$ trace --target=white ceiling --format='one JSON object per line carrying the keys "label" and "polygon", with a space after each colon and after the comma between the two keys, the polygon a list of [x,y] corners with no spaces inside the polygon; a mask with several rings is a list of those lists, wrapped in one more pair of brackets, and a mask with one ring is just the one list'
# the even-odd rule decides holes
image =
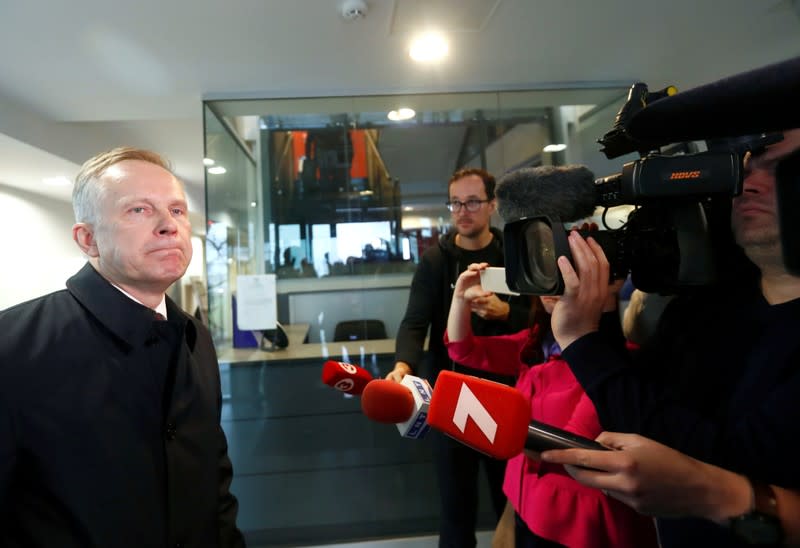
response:
{"label": "white ceiling", "polygon": [[[72,177],[82,161],[101,150],[124,144],[154,148],[168,157],[188,187],[191,207],[203,212],[202,99],[312,96],[606,86],[645,81],[653,88],[675,83],[682,89],[754,67],[800,54],[800,20],[797,0],[677,0],[650,3],[638,0],[366,0],[369,14],[363,19],[348,22],[339,15],[342,0],[143,0],[132,2],[109,0],[0,0],[0,179],[0,183],[68,200],[68,190],[43,186],[42,178],[60,174]],[[405,54],[412,32],[425,27],[438,27],[449,35],[451,52],[446,62],[434,67],[418,67]]]}

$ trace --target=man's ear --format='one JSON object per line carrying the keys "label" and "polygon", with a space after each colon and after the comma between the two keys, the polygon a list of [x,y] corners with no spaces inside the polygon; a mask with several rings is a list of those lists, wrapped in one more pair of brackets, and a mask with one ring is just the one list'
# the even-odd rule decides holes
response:
{"label": "man's ear", "polygon": [[72,229],[74,240],[83,252],[90,257],[97,257],[99,254],[94,235],[93,226],[88,223],[76,223]]}

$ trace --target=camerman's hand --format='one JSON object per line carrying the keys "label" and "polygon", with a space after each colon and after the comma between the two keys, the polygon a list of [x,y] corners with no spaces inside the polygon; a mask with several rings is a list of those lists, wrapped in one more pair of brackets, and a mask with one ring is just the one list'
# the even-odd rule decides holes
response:
{"label": "camerman's hand", "polygon": [[598,330],[601,315],[608,302],[610,289],[608,284],[610,267],[602,248],[591,237],[586,240],[576,231],[571,231],[568,237],[570,248],[577,269],[577,273],[565,256],[558,257],[558,265],[564,280],[565,287],[564,294],[555,305],[551,319],[551,324],[554,337],[562,349],[584,335]]}
{"label": "camerman's hand", "polygon": [[653,440],[634,434],[603,432],[596,440],[614,451],[600,451],[577,449],[544,451],[540,457],[546,462],[563,464],[571,476],[582,484],[599,489],[644,514],[666,517],[689,516],[705,518],[720,522],[725,518],[746,512],[750,503],[750,490],[748,480],[733,473],[699,461]]}

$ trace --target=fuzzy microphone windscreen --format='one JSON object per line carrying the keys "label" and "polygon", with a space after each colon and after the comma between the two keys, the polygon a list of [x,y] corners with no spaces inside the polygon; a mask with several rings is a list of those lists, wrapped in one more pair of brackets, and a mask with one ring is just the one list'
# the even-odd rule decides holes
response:
{"label": "fuzzy microphone windscreen", "polygon": [[506,223],[523,217],[542,216],[559,219],[564,222],[576,221],[591,216],[594,212],[597,201],[594,175],[586,166],[571,165],[567,166],[542,166],[520,169],[504,175],[497,183],[496,192],[499,213]]}

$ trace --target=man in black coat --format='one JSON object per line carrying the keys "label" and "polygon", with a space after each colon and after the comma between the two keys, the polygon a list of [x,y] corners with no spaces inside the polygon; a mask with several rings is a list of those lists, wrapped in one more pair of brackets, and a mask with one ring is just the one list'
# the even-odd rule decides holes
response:
{"label": "man in black coat", "polygon": [[157,153],[120,147],[88,160],[77,175],[72,199],[77,222],[72,237],[90,261],[67,282],[67,289],[0,311],[0,547],[241,547],[245,542],[236,526],[237,502],[228,490],[233,474],[220,421],[221,397],[218,363],[208,330],[164,295],[168,287],[183,275],[191,258],[190,227],[183,186]]}
{"label": "man in black coat", "polygon": [[[495,178],[483,169],[469,168],[455,172],[448,183],[448,204],[455,229],[444,236],[437,244],[424,253],[413,278],[406,312],[397,334],[395,367],[386,377],[398,382],[406,375],[418,370],[423,359],[425,338],[430,326],[428,349],[431,367],[430,380],[434,382],[441,369],[450,369],[513,385],[514,378],[473,369],[454,363],[449,359],[443,340],[455,280],[470,264],[485,262],[495,266],[503,266],[502,232],[490,226],[491,215],[495,210]],[[493,507],[499,519],[507,502],[502,490],[506,461],[493,459],[436,432],[431,432],[434,442],[434,454],[441,501],[439,547],[467,548],[476,544],[475,531],[478,503],[478,474],[481,461],[486,470]],[[529,298],[494,295],[474,302],[471,319],[473,332],[479,335],[496,335],[516,332],[528,326]]]}

